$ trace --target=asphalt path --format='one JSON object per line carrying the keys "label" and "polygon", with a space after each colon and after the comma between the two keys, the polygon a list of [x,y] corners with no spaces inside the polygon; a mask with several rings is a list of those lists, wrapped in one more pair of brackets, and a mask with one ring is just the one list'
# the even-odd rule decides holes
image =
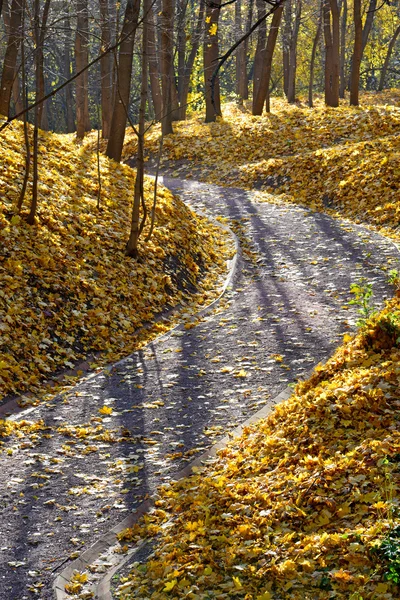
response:
{"label": "asphalt path", "polygon": [[376,233],[298,206],[261,201],[257,193],[165,177],[163,182],[194,208],[224,219],[236,232],[242,243],[232,287],[215,308],[201,318],[193,329],[181,326],[125,359],[29,413],[27,419],[43,419],[48,429],[26,438],[9,440],[1,456],[0,534],[0,598],[9,600],[50,599],[55,575],[91,544],[194,457],[270,401],[290,383],[306,377],[312,367],[330,356],[345,332],[355,329],[357,307],[348,307],[350,285],[365,277],[373,286],[376,306],[392,295],[385,267],[396,268],[399,256],[393,244]]}

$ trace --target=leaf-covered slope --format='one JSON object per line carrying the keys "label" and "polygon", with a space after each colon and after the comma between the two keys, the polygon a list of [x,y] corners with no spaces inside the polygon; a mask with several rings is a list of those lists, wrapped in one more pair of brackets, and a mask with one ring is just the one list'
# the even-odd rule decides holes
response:
{"label": "leaf-covered slope", "polygon": [[156,553],[144,564],[137,564],[123,583],[120,596],[123,600],[164,600],[168,598],[217,599],[236,597],[251,600],[312,600],[332,598],[360,600],[359,590],[364,600],[398,598],[398,588],[386,578],[391,568],[377,548],[381,539],[399,523],[400,478],[398,464],[400,454],[399,405],[400,351],[398,342],[400,312],[398,302],[394,301],[383,313],[373,319],[363,333],[352,339],[347,335],[345,343],[325,365],[319,366],[308,381],[299,385],[291,399],[277,406],[269,418],[245,428],[243,435],[221,451],[212,465],[188,478],[161,489],[154,513],[147,516],[141,524],[123,533],[120,541],[157,536]]}
{"label": "leaf-covered slope", "polygon": [[[224,270],[229,251],[226,246],[226,236],[206,220],[195,215],[165,188],[159,187],[154,234],[148,243],[140,242],[138,262],[126,257],[124,250],[129,231],[134,175],[130,168],[101,157],[102,192],[99,211],[97,205],[97,156],[84,147],[77,145],[73,137],[40,132],[40,159],[39,207],[35,226],[28,226],[23,217],[15,214],[15,206],[24,175],[24,144],[21,124],[15,123],[2,133],[0,148],[0,329],[0,397],[11,392],[36,389],[41,380],[94,351],[108,351],[108,361],[130,352],[135,346],[135,330],[163,310],[188,300],[201,282],[197,300],[203,302]],[[146,178],[145,187],[149,210],[153,200],[152,180]],[[30,189],[29,185],[24,206],[29,205]]]}
{"label": "leaf-covered slope", "polygon": [[[164,165],[188,174],[192,171],[198,179],[268,192],[266,199],[271,200],[270,194],[278,198],[308,205],[318,210],[332,210],[344,216],[390,230],[398,227],[400,219],[398,192],[400,184],[400,122],[399,91],[393,90],[377,94],[362,94],[360,107],[349,107],[347,102],[336,108],[325,107],[320,100],[312,110],[304,104],[289,105],[281,99],[273,99],[271,115],[254,116],[240,111],[233,105],[226,105],[223,110],[224,119],[207,125],[201,118],[174,124],[175,133],[164,140]],[[156,154],[158,130],[149,132],[148,146],[150,151]],[[124,154],[129,157],[134,153],[135,139],[130,133]]]}

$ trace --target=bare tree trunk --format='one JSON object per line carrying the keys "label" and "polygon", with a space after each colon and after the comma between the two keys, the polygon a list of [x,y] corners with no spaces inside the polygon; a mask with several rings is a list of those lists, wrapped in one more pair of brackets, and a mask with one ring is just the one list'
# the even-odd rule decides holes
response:
{"label": "bare tree trunk", "polygon": [[[253,79],[253,115],[254,113],[254,101],[257,95],[262,73],[265,53],[265,49],[267,36],[266,35],[266,22],[264,19],[258,27],[257,43],[254,60]],[[256,0],[257,8],[257,13],[258,21],[264,15],[266,14],[266,7],[263,0]]]}
{"label": "bare tree trunk", "polygon": [[[143,22],[142,47],[141,70],[141,84],[139,114],[139,120],[137,134],[138,139],[137,160],[137,168],[134,192],[134,198],[132,211],[130,235],[127,244],[126,251],[126,255],[136,258],[138,254],[138,241],[146,220],[146,211],[144,195],[144,147],[145,125],[145,118],[147,98],[148,74],[148,58],[146,52],[148,45],[148,26],[146,17]],[[149,5],[152,0],[144,0],[143,13],[147,14]],[[140,221],[140,208],[142,205],[143,213],[142,221]]]}
{"label": "bare tree trunk", "polygon": [[15,77],[18,53],[22,37],[22,32],[21,28],[23,0],[12,0],[9,29],[9,32],[3,65],[0,88],[0,115],[9,116],[11,96]]}
{"label": "bare tree trunk", "polygon": [[317,28],[313,43],[311,58],[310,65],[310,77],[309,84],[308,103],[309,107],[313,107],[313,87],[314,79],[315,59],[321,33],[322,25],[322,14],[323,8],[321,3],[321,8],[319,14]]}
{"label": "bare tree trunk", "polygon": [[[112,59],[112,54],[108,53],[100,60],[101,84],[101,108],[102,130],[102,136],[105,140],[109,138],[112,114],[112,86],[113,88],[112,75],[113,68]],[[111,33],[109,7],[108,0],[99,0],[100,8],[101,38],[101,49],[104,51],[111,46]]]}
{"label": "bare tree trunk", "polygon": [[262,114],[264,102],[266,103],[266,111],[270,113],[270,107],[269,88],[271,75],[272,61],[276,43],[279,27],[281,21],[283,9],[283,3],[273,13],[272,20],[269,31],[266,45],[264,62],[256,97],[253,100],[253,115],[260,115]]}
{"label": "bare tree trunk", "polygon": [[347,19],[348,13],[348,9],[347,0],[343,0],[342,3],[341,33],[340,40],[340,81],[339,94],[340,98],[344,98],[345,96],[346,83],[345,68],[346,37]]}
{"label": "bare tree trunk", "polygon": [[129,107],[130,90],[135,33],[137,28],[140,4],[140,0],[128,0],[126,7],[124,21],[121,34],[122,41],[120,45],[116,89],[113,114],[111,125],[111,131],[107,146],[106,155],[111,158],[119,162],[121,158],[125,133],[127,114]]}
{"label": "bare tree trunk", "polygon": [[381,73],[378,89],[380,91],[382,91],[384,87],[385,78],[394,46],[398,37],[400,34],[400,25],[398,25],[390,41],[384,63],[382,68]]}
{"label": "bare tree trunk", "polygon": [[[72,45],[71,36],[71,29],[68,3],[65,1],[63,7],[65,16],[64,23],[65,34],[64,53],[64,60],[63,75],[65,80],[68,81],[71,76],[71,49]],[[65,87],[65,114],[67,134],[75,131],[75,125],[73,107],[73,102],[72,85],[70,84]]]}
{"label": "bare tree trunk", "polygon": [[[77,26],[75,44],[75,52],[76,70],[79,71],[83,69],[87,66],[89,57],[88,52],[89,37],[88,14],[88,9],[87,0],[77,0]],[[86,70],[76,79],[76,110],[77,132],[77,137],[82,139],[86,131],[90,130],[88,98],[88,70]]]}
{"label": "bare tree trunk", "polygon": [[[244,67],[242,88],[243,90],[243,99],[248,101],[249,95],[249,77],[247,68],[248,62],[248,53],[250,38],[245,38],[247,39],[243,42],[244,50]],[[249,31],[252,25],[253,19],[253,14],[254,0],[248,0],[248,9],[246,27],[246,31]]]}
{"label": "bare tree trunk", "polygon": [[174,6],[173,0],[162,0],[162,9],[161,48],[161,70],[162,92],[162,135],[164,136],[173,133],[172,122],[173,117],[172,110],[172,85],[175,85],[172,80],[173,66],[173,28]]}
{"label": "bare tree trunk", "polygon": [[297,52],[297,44],[301,18],[302,4],[301,0],[296,0],[295,17],[293,28],[291,30],[291,34],[289,46],[289,64],[288,83],[287,98],[289,103],[295,103],[296,87]]}
{"label": "bare tree trunk", "polygon": [[283,14],[282,39],[282,47],[283,69],[283,90],[286,98],[288,94],[289,80],[289,72],[290,64],[289,51],[290,41],[292,26],[292,0],[288,0],[284,3]]}
{"label": "bare tree trunk", "polygon": [[147,11],[147,16],[148,32],[147,36],[148,44],[147,52],[149,65],[149,74],[151,90],[151,94],[154,110],[156,120],[160,119],[162,112],[162,98],[159,74],[159,69],[157,55],[157,46],[155,33],[154,14],[152,4]]}
{"label": "bare tree trunk", "polygon": [[374,17],[376,12],[377,0],[370,0],[364,25],[362,33],[362,50],[361,54],[363,54],[368,41],[369,35],[371,30]]}
{"label": "bare tree trunk", "polygon": [[191,50],[186,62],[182,84],[180,90],[179,102],[180,106],[180,119],[183,120],[186,118],[187,106],[187,101],[189,92],[190,80],[196,56],[199,48],[201,36],[203,28],[205,5],[205,0],[200,0],[198,17],[192,38]]}
{"label": "bare tree trunk", "polygon": [[355,30],[354,45],[352,61],[352,66],[350,90],[350,105],[358,106],[359,102],[359,90],[360,70],[362,54],[362,33],[361,0],[354,0],[354,26]]}
{"label": "bare tree trunk", "polygon": [[204,61],[204,75],[205,91],[206,111],[205,122],[212,122],[216,120],[216,116],[221,116],[220,92],[219,77],[215,78],[214,86],[211,85],[211,79],[216,68],[219,55],[219,37],[218,26],[220,11],[220,0],[216,0],[212,3],[206,3],[206,23],[204,37],[203,55]]}
{"label": "bare tree trunk", "polygon": [[337,0],[325,0],[324,5],[324,26],[325,48],[325,101],[328,106],[335,107],[339,106],[339,56],[340,52],[339,43],[339,10]]}

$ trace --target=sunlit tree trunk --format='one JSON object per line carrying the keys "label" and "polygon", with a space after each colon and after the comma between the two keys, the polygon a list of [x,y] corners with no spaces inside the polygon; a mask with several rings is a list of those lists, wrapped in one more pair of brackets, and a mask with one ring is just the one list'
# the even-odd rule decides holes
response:
{"label": "sunlit tree trunk", "polygon": [[129,106],[130,90],[135,33],[137,28],[140,4],[140,0],[128,0],[127,2],[121,36],[122,41],[119,47],[119,56],[117,74],[116,88],[110,136],[108,141],[106,153],[107,156],[119,162],[121,158],[125,134],[125,130]]}
{"label": "sunlit tree trunk", "polygon": [[[237,103],[241,106],[243,105],[243,101],[247,94],[247,72],[246,68],[247,50],[246,46],[243,42],[236,51],[235,62],[236,88]],[[243,33],[242,20],[242,5],[241,0],[236,0],[235,5],[235,37],[237,40],[241,38]]]}
{"label": "sunlit tree trunk", "polygon": [[221,115],[220,91],[219,76],[212,81],[212,77],[217,65],[219,54],[219,37],[218,26],[220,11],[220,0],[217,0],[212,3],[206,2],[206,12],[203,53],[204,61],[204,73],[205,91],[206,111],[205,122],[212,122],[216,120],[216,116]]}
{"label": "sunlit tree trunk", "polygon": [[253,115],[261,115],[263,110],[264,102],[268,113],[270,110],[270,97],[269,88],[271,76],[272,62],[274,52],[279,28],[282,16],[283,8],[283,3],[274,11],[269,31],[265,50],[263,68],[261,74],[259,86],[257,88],[257,93],[255,98],[253,98]]}

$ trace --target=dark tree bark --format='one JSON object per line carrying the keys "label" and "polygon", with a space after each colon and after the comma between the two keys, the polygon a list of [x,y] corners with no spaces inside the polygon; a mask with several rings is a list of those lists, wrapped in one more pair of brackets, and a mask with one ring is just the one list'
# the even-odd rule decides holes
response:
{"label": "dark tree bark", "polygon": [[350,89],[350,105],[358,106],[359,102],[359,90],[360,70],[362,55],[362,35],[363,33],[361,11],[361,0],[354,0],[354,7],[353,11],[355,36],[354,37],[354,43],[352,61],[352,65]]}
{"label": "dark tree bark", "polygon": [[270,107],[269,88],[271,75],[272,61],[283,10],[283,3],[273,12],[272,20],[269,31],[265,51],[263,68],[261,74],[259,85],[258,84],[256,97],[253,98],[253,115],[261,115],[263,110],[264,102],[266,103],[266,111],[270,113]]}
{"label": "dark tree bark", "polygon": [[162,93],[162,135],[167,135],[173,133],[172,123],[173,117],[172,88],[175,84],[172,80],[173,68],[173,28],[174,6],[173,0],[162,0],[162,7],[161,50],[161,71]]}
{"label": "dark tree bark", "polygon": [[[113,82],[112,80],[113,66],[111,52],[102,57],[100,62],[101,82],[101,109],[102,131],[102,137],[108,140],[110,132],[112,113]],[[103,52],[111,46],[111,32],[109,6],[108,0],[99,0],[100,10],[101,38],[101,47]]]}
{"label": "dark tree bark", "polygon": [[9,28],[9,32],[3,65],[0,88],[0,114],[9,117],[11,96],[16,72],[17,59],[22,37],[22,28],[21,30],[22,16],[23,0],[12,0]]}
{"label": "dark tree bark", "polygon": [[324,27],[325,49],[325,102],[328,106],[335,107],[339,106],[339,78],[340,46],[339,42],[340,34],[339,11],[337,0],[325,0],[324,5]]}
{"label": "dark tree bark", "polygon": [[[76,70],[80,71],[88,65],[89,59],[89,35],[88,12],[88,7],[87,0],[77,0],[76,6],[77,8],[77,26],[75,44],[75,52]],[[82,139],[86,131],[90,130],[88,95],[88,71],[87,69],[76,79],[76,109],[77,137]]]}
{"label": "dark tree bark", "polygon": [[140,4],[140,0],[128,0],[126,7],[121,36],[122,41],[120,45],[114,106],[111,127],[111,131],[107,146],[106,155],[111,158],[119,162],[121,158],[125,134],[125,130],[127,118],[127,112],[129,109],[130,87],[131,82],[132,66],[134,43],[138,20]]}
{"label": "dark tree bark", "polygon": [[[243,101],[246,97],[247,85],[247,72],[246,68],[247,56],[247,49],[244,43],[238,47],[236,52],[235,63],[236,87],[237,102],[239,106],[243,106]],[[243,33],[242,20],[242,5],[241,0],[236,0],[235,5],[235,36],[236,40],[240,39]]]}
{"label": "dark tree bark", "polygon": [[216,120],[216,117],[221,115],[220,90],[219,77],[215,78],[213,86],[211,80],[218,63],[219,53],[219,36],[218,27],[220,11],[220,0],[215,0],[215,2],[206,2],[206,10],[205,27],[203,52],[204,64],[204,75],[206,110],[205,122],[212,122]]}
{"label": "dark tree bark", "polygon": [[384,63],[382,68],[381,73],[378,89],[379,91],[383,91],[385,79],[393,49],[397,39],[400,34],[400,25],[398,25],[389,43],[387,52]]}
{"label": "dark tree bark", "polygon": [[288,94],[289,80],[289,69],[290,65],[289,50],[290,41],[292,26],[292,0],[288,0],[284,3],[283,12],[282,39],[282,48],[283,70],[283,90],[286,98]]}

